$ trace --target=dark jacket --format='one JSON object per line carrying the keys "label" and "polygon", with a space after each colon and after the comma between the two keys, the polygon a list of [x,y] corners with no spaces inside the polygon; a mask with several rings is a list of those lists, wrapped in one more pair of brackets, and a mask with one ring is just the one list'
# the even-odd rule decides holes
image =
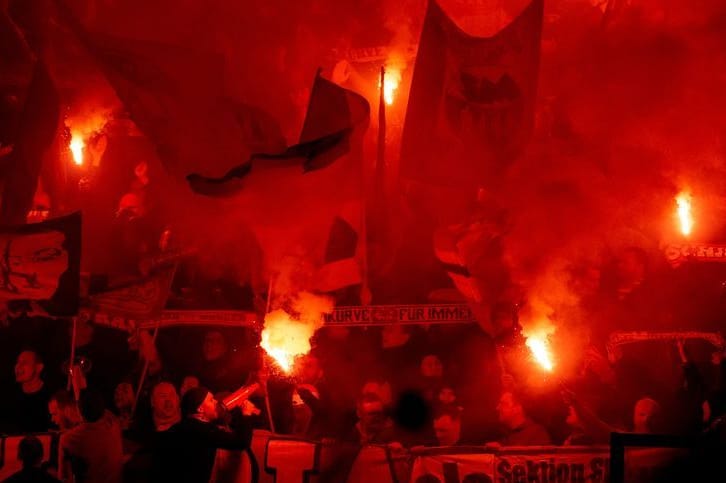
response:
{"label": "dark jacket", "polygon": [[52,477],[45,471],[39,468],[27,468],[16,473],[3,481],[3,483],[60,483],[60,480]]}
{"label": "dark jacket", "polygon": [[500,443],[504,446],[532,446],[551,445],[552,443],[549,435],[544,427],[528,419],[523,425],[510,431]]}
{"label": "dark jacket", "polygon": [[167,431],[159,434],[159,444],[155,457],[154,465],[155,481],[172,481],[190,483],[205,483],[209,481],[214,464],[217,449],[238,450],[244,450],[250,447],[252,436],[252,426],[236,409],[233,413],[233,431],[227,431],[210,422],[204,422],[192,417],[187,417],[172,427]]}

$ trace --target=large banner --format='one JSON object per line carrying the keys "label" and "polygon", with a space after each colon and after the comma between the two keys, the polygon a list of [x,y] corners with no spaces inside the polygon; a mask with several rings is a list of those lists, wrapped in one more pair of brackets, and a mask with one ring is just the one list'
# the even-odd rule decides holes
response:
{"label": "large banner", "polygon": [[401,177],[427,185],[463,189],[475,189],[483,183],[491,183],[493,175],[499,172],[522,152],[533,126],[539,64],[540,40],[543,15],[543,0],[533,0],[516,18],[494,35],[489,37],[474,36],[462,30],[436,1],[430,0],[428,5],[415,65],[402,137],[401,156]]}
{"label": "large banner", "polygon": [[521,447],[492,452],[478,453],[483,449],[471,448],[443,448],[426,452],[414,461],[410,483],[484,483],[488,482],[507,483],[547,483],[551,482],[572,483],[593,483],[609,481],[609,447]]}
{"label": "large banner", "polygon": [[[331,444],[277,436],[265,431],[255,431],[251,448],[256,461],[252,463],[246,453],[218,450],[212,481],[218,483],[362,483],[374,481],[378,483],[394,483],[407,480],[410,473],[407,455],[397,457],[388,448],[377,446],[360,447],[346,444]],[[258,477],[256,482],[252,476],[255,472]],[[258,470],[253,472],[253,465]]]}
{"label": "large banner", "polygon": [[36,302],[43,310],[52,315],[63,316],[76,315],[79,303],[81,226],[81,213],[77,213],[39,223],[0,228],[0,305]]}
{"label": "large banner", "polygon": [[[610,447],[512,447],[493,451],[483,447],[459,447],[427,448],[410,452],[397,450],[384,446],[359,446],[350,444],[311,441],[275,435],[265,431],[254,431],[251,449],[252,459],[247,452],[219,450],[210,482],[220,483],[425,483],[605,483],[610,481]],[[626,481],[642,482],[655,481],[668,471],[680,451],[672,448],[637,448],[625,452]],[[0,441],[0,482],[21,469],[22,465],[17,458],[18,446],[24,435],[4,437]],[[40,440],[44,448],[43,461],[55,461],[57,449],[57,433],[35,434]]]}

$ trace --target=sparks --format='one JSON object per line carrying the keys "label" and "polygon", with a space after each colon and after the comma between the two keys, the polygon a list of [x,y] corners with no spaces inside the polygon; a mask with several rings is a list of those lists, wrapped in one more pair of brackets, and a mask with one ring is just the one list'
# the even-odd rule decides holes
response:
{"label": "sparks", "polygon": [[74,163],[78,166],[83,165],[83,151],[85,147],[85,143],[82,137],[79,134],[75,133],[72,136],[69,147],[71,151],[73,158]]}
{"label": "sparks", "polygon": [[529,348],[535,361],[547,372],[551,372],[554,366],[548,344],[548,340],[546,335],[540,336],[529,336],[526,340],[526,344]]}
{"label": "sparks", "polygon": [[676,197],[677,211],[677,215],[679,222],[681,232],[684,236],[688,236],[691,234],[694,222],[693,219],[691,207],[691,195],[686,192],[682,192]]}

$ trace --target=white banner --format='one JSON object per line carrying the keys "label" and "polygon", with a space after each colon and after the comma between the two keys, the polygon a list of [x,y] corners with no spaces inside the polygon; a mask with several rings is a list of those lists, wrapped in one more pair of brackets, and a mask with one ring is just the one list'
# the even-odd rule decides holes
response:
{"label": "white banner", "polygon": [[467,304],[443,304],[439,305],[391,305],[338,307],[330,314],[324,314],[324,321],[326,325],[342,326],[404,324],[434,324],[469,323],[475,321],[472,311]]}
{"label": "white banner", "polygon": [[[476,322],[471,309],[465,304],[442,304],[440,305],[391,305],[369,306],[345,306],[335,308],[332,313],[323,315],[324,323],[331,326],[368,326],[398,324],[458,324]],[[259,317],[254,312],[225,310],[166,310],[162,312],[159,320],[136,320],[119,316],[112,316],[103,312],[82,309],[79,315],[96,324],[131,332],[140,329],[162,328],[176,326],[215,326],[238,327],[258,327]]]}

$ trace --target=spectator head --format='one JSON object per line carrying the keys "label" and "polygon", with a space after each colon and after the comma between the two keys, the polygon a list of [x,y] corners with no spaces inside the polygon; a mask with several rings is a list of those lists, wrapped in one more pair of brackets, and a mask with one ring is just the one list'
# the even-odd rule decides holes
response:
{"label": "spectator head", "polygon": [[100,420],[106,411],[104,397],[99,393],[92,390],[86,390],[81,393],[79,400],[79,407],[80,413],[84,421],[91,423]]}
{"label": "spectator head", "polygon": [[453,446],[459,442],[461,434],[461,421],[460,410],[453,408],[444,410],[440,411],[434,416],[434,429],[439,447],[440,446]]}
{"label": "spectator head", "polygon": [[456,393],[452,386],[444,384],[446,385],[441,386],[438,392],[437,398],[439,404],[444,405],[452,405],[457,402],[457,398]]}
{"label": "spectator head", "polygon": [[195,376],[189,375],[184,378],[181,385],[180,391],[180,395],[183,397],[189,389],[195,388],[200,386],[200,380]]}
{"label": "spectator head", "polygon": [[360,397],[357,404],[357,415],[361,425],[368,431],[375,431],[381,429],[385,424],[388,419],[383,401],[374,394],[367,394]]}
{"label": "spectator head", "polygon": [[32,350],[25,350],[18,355],[15,367],[15,378],[17,383],[24,385],[30,385],[39,382],[44,365],[42,360],[38,353]]}
{"label": "spectator head", "polygon": [[621,252],[616,262],[617,279],[620,286],[633,286],[642,282],[645,277],[647,266],[647,255],[645,251],[638,247],[633,246],[627,248]]}
{"label": "spectator head", "polygon": [[302,383],[309,384],[314,384],[322,377],[323,373],[320,363],[317,357],[311,354],[307,354],[296,361],[297,369],[296,373],[298,374]]}
{"label": "spectator head", "polygon": [[571,404],[568,408],[568,413],[565,421],[568,426],[572,429],[582,429],[582,423],[577,412]]}
{"label": "spectator head", "polygon": [[443,375],[443,365],[440,359],[437,355],[432,354],[428,354],[423,357],[421,361],[420,368],[421,375],[426,378],[435,379],[440,379]]}
{"label": "spectator head", "polygon": [[19,442],[17,458],[22,462],[24,468],[33,468],[39,466],[42,461],[44,450],[41,442],[36,436],[26,436]]}
{"label": "spectator head", "polygon": [[197,387],[188,390],[182,399],[181,404],[182,415],[185,417],[192,416],[196,416],[206,421],[212,421],[218,418],[218,407],[217,402],[213,395],[204,387]]}
{"label": "spectator head", "polygon": [[49,401],[48,406],[52,421],[60,430],[66,430],[76,426],[82,422],[78,407],[71,393],[65,390],[61,390],[54,394]]}
{"label": "spectator head", "polygon": [[181,417],[180,402],[179,397],[174,386],[168,382],[160,382],[154,386],[151,396],[151,403],[154,422],[158,430],[164,430],[179,421]]}
{"label": "spectator head", "polygon": [[210,362],[222,359],[226,354],[228,349],[227,342],[223,334],[218,331],[210,331],[205,334],[203,345],[203,354],[204,360]]}
{"label": "spectator head", "polygon": [[361,391],[361,396],[373,396],[383,402],[386,407],[390,407],[393,403],[392,390],[389,382],[382,379],[372,379],[365,382]]}
{"label": "spectator head", "polygon": [[131,412],[133,406],[135,397],[133,389],[130,383],[124,382],[118,384],[114,391],[114,404],[119,413]]}
{"label": "spectator head", "polygon": [[633,418],[633,431],[637,433],[652,433],[657,425],[657,420],[660,414],[660,405],[653,399],[645,397],[637,401],[634,407]]}
{"label": "spectator head", "polygon": [[497,406],[498,417],[500,422],[510,429],[514,429],[517,428],[526,422],[527,416],[520,398],[511,391],[507,391],[502,394]]}
{"label": "spectator head", "polygon": [[382,348],[393,348],[403,346],[409,341],[410,337],[409,329],[405,326],[397,324],[385,325],[382,331]]}

